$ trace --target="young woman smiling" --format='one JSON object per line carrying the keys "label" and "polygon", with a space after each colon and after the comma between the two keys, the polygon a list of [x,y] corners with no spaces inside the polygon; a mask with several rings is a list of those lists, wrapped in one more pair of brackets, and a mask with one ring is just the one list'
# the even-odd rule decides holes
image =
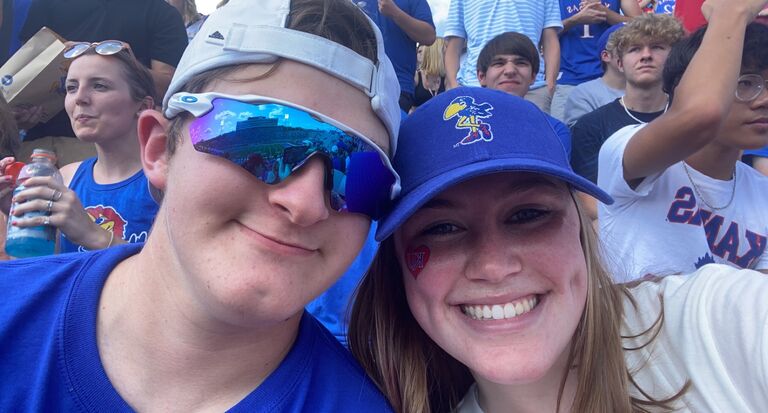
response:
{"label": "young woman smiling", "polygon": [[768,404],[767,375],[768,278],[757,272],[712,264],[690,274],[650,280],[634,285],[614,285],[599,261],[594,232],[574,194],[580,190],[607,204],[613,202],[609,195],[571,170],[564,149],[541,111],[521,99],[499,91],[475,88],[456,88],[429,101],[402,124],[399,149],[393,163],[402,180],[401,196],[378,226],[377,238],[383,244],[358,293],[352,315],[349,340],[351,349],[399,412],[591,412],[724,411],[759,412]]}

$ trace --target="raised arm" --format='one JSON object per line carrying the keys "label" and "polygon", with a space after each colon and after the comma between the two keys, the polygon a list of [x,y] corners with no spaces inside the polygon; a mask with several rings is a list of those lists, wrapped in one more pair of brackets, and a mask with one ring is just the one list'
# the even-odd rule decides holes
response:
{"label": "raised arm", "polygon": [[444,60],[446,73],[446,89],[450,89],[458,87],[457,77],[460,64],[460,57],[465,44],[465,39],[459,37],[451,36],[446,39],[446,48],[444,56]]}
{"label": "raised arm", "polygon": [[379,0],[379,6],[380,12],[394,21],[406,34],[410,38],[414,41],[422,45],[429,45],[433,44],[436,38],[436,32],[434,26],[430,23],[410,15],[395,4],[394,0]]}
{"label": "raised arm", "polygon": [[558,34],[559,28],[549,27],[542,31],[541,45],[543,50],[543,54],[545,66],[545,79],[550,97],[554,92],[560,67],[560,44]]}
{"label": "raised arm", "polygon": [[704,14],[709,20],[709,26],[697,51],[674,91],[674,98],[667,112],[637,132],[628,143],[623,155],[623,177],[633,187],[643,178],[661,171],[693,154],[715,138],[722,120],[727,115],[733,102],[737,79],[740,69],[745,28],[767,0],[707,0],[702,7]]}

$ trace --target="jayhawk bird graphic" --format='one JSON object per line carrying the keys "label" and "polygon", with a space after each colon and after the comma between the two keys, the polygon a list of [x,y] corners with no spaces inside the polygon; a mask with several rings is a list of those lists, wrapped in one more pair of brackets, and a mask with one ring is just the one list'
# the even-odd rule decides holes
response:
{"label": "jayhawk bird graphic", "polygon": [[493,138],[490,125],[480,119],[492,117],[493,106],[488,103],[483,103],[477,104],[473,97],[465,96],[458,96],[448,106],[444,112],[443,119],[447,121],[454,117],[458,117],[455,127],[458,129],[469,129],[468,135],[466,136],[454,146],[471,144],[480,141],[491,141]]}

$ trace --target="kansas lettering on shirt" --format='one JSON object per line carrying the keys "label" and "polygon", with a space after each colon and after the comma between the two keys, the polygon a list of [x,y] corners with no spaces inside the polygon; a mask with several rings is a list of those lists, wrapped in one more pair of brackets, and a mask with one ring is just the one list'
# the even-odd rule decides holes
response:
{"label": "kansas lettering on shirt", "polygon": [[[683,186],[676,191],[675,200],[671,203],[666,219],[671,223],[684,224],[703,227],[710,250],[713,254],[729,262],[742,268],[751,268],[760,256],[764,253],[768,240],[766,236],[745,227],[734,221],[729,221],[721,215],[698,206],[694,190],[687,186]],[[699,267],[707,262],[700,262],[695,266]]]}

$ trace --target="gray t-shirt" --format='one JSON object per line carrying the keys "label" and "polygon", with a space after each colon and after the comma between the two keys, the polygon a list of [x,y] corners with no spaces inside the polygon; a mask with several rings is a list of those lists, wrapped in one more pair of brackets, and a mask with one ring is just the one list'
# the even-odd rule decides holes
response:
{"label": "gray t-shirt", "polygon": [[624,95],[624,90],[615,89],[610,87],[604,82],[602,78],[598,78],[580,84],[573,89],[568,98],[565,104],[564,115],[564,121],[571,128],[581,116],[609,103],[618,98]]}

